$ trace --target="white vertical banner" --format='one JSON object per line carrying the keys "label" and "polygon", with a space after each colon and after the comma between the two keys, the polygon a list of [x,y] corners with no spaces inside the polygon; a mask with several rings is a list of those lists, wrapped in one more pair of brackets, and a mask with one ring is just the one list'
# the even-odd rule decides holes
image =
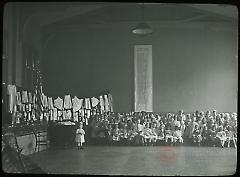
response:
{"label": "white vertical banner", "polygon": [[152,98],[152,45],[135,45],[134,48],[134,61],[135,87],[135,112],[140,112],[142,111],[151,112],[153,111]]}

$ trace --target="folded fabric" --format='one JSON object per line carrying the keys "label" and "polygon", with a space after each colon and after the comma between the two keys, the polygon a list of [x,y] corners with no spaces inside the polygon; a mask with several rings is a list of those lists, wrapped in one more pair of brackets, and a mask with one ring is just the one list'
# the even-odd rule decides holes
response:
{"label": "folded fabric", "polygon": [[54,106],[57,108],[61,110],[63,109],[63,98],[62,100],[59,96],[58,98],[54,100]]}
{"label": "folded fabric", "polygon": [[98,105],[99,101],[97,98],[93,97],[91,98],[92,106],[93,107],[94,107]]}
{"label": "folded fabric", "polygon": [[64,100],[64,108],[67,109],[71,109],[72,108],[72,104],[70,95],[65,95]]}
{"label": "folded fabric", "polygon": [[83,99],[80,99],[75,96],[72,100],[73,108],[73,112],[79,111],[81,108],[83,103]]}

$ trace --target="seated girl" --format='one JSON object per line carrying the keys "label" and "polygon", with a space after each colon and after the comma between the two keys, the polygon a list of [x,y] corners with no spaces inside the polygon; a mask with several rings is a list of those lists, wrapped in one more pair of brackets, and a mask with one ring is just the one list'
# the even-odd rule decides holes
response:
{"label": "seated girl", "polygon": [[158,138],[158,134],[157,136],[158,133],[156,125],[158,125],[154,122],[152,125],[151,131],[152,133],[152,143],[154,143],[155,144]]}
{"label": "seated girl", "polygon": [[200,147],[200,144],[202,140],[201,131],[200,130],[200,126],[195,126],[192,136],[194,145],[196,142]]}
{"label": "seated girl", "polygon": [[202,136],[202,143],[205,145],[207,145],[209,141],[209,135],[208,128],[209,127],[205,126],[203,127],[202,128],[201,134]]}
{"label": "seated girl", "polygon": [[165,128],[165,137],[164,135],[165,139],[165,143],[167,144],[169,139],[170,139],[171,146],[173,142],[173,138],[171,126],[170,122],[167,122]]}
{"label": "seated girl", "polygon": [[143,131],[144,143],[146,145],[150,145],[150,144],[152,140],[152,132],[150,128],[150,124],[148,123],[146,123],[146,125]]}
{"label": "seated girl", "polygon": [[230,145],[231,140],[232,141],[234,145],[234,149],[235,148],[237,147],[236,142],[236,137],[235,133],[233,129],[233,126],[232,128],[229,124],[229,126],[227,126],[225,131],[226,133],[226,140],[228,144],[227,146],[229,149]]}
{"label": "seated girl", "polygon": [[124,125],[120,130],[120,141],[122,145],[126,145],[127,143],[128,138],[127,133],[127,127],[124,123]]}
{"label": "seated girl", "polygon": [[180,131],[179,127],[176,126],[174,131],[173,134],[173,140],[175,144],[177,141],[181,143],[183,143],[183,140],[181,130]]}
{"label": "seated girl", "polygon": [[164,135],[165,129],[165,125],[163,124],[159,127],[158,136],[158,140],[163,141],[164,141],[165,137],[165,133]]}
{"label": "seated girl", "polygon": [[225,131],[224,132],[222,125],[219,129],[219,130],[216,135],[216,139],[220,142],[222,147],[224,147],[225,141],[226,143],[227,137]]}
{"label": "seated girl", "polygon": [[118,127],[118,124],[115,124],[115,128],[113,129],[112,136],[112,140],[115,142],[119,142],[120,140],[120,131]]}
{"label": "seated girl", "polygon": [[208,129],[209,139],[210,143],[214,146],[216,145],[216,127],[214,123],[213,123],[211,124],[210,124]]}

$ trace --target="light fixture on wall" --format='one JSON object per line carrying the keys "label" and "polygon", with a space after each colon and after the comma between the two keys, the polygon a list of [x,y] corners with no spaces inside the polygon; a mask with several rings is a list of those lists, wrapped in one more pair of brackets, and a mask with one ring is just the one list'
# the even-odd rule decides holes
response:
{"label": "light fixture on wall", "polygon": [[140,23],[134,28],[133,27],[132,33],[136,35],[143,36],[145,36],[154,32],[153,31],[152,29],[148,24],[144,22],[144,2],[141,6],[142,18]]}

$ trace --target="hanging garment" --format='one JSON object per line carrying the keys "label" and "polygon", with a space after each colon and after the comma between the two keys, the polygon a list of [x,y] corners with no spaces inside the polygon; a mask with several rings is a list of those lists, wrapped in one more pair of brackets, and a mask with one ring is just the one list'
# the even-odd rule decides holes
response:
{"label": "hanging garment", "polygon": [[21,93],[20,92],[16,92],[16,103],[17,105],[21,105]]}
{"label": "hanging garment", "polygon": [[22,91],[22,103],[28,103],[28,92],[26,91]]}
{"label": "hanging garment", "polygon": [[63,110],[62,113],[62,120],[65,120],[66,118],[66,110]]}
{"label": "hanging garment", "polygon": [[16,105],[16,93],[17,95],[16,86],[14,85],[8,85],[7,90],[7,92],[9,96],[9,112],[12,113],[14,109],[14,105]]}
{"label": "hanging garment", "polygon": [[110,111],[113,112],[113,101],[112,96],[109,92],[108,97],[110,107]]}
{"label": "hanging garment", "polygon": [[92,110],[85,110],[85,118],[89,118],[90,116],[90,111]]}
{"label": "hanging garment", "polygon": [[58,120],[58,115],[57,108],[53,108],[53,119],[54,121]]}
{"label": "hanging garment", "polygon": [[79,111],[73,113],[73,120],[76,122],[78,122],[78,112]]}
{"label": "hanging garment", "polygon": [[41,112],[40,115],[40,121],[44,120],[43,119],[43,112]]}
{"label": "hanging garment", "polygon": [[52,97],[48,97],[48,108],[51,110],[54,108],[53,103]]}
{"label": "hanging garment", "polygon": [[67,109],[71,109],[72,108],[72,104],[70,95],[65,95],[64,100],[64,108]]}
{"label": "hanging garment", "polygon": [[31,92],[28,92],[28,95],[29,103],[33,103],[32,96]]}
{"label": "hanging garment", "polygon": [[63,98],[62,100],[59,96],[58,98],[54,100],[54,106],[57,108],[61,110],[63,109]]}
{"label": "hanging garment", "polygon": [[80,116],[82,117],[86,116],[85,115],[84,109],[80,109],[79,112]]}
{"label": "hanging garment", "polygon": [[32,112],[32,118],[35,122],[36,119],[37,121],[34,109]]}
{"label": "hanging garment", "polygon": [[48,100],[47,96],[43,95],[43,104],[44,108],[47,108],[48,106]]}
{"label": "hanging garment", "polygon": [[93,97],[91,98],[92,106],[93,107],[94,107],[98,105],[99,101],[97,98]]}
{"label": "hanging garment", "polygon": [[44,107],[44,94],[42,94],[44,93],[40,94],[40,101],[42,106]]}
{"label": "hanging garment", "polygon": [[83,103],[83,99],[80,99],[75,96],[72,100],[73,108],[73,112],[79,111],[81,108]]}
{"label": "hanging garment", "polygon": [[72,119],[71,118],[72,115],[71,110],[66,110],[65,117],[66,120]]}
{"label": "hanging garment", "polygon": [[28,109],[30,113],[32,110],[32,106],[30,102],[28,105]]}
{"label": "hanging garment", "polygon": [[104,95],[105,105],[105,111],[108,111],[106,112],[110,111],[109,104],[108,96],[106,95]]}
{"label": "hanging garment", "polygon": [[103,96],[98,97],[100,98],[100,108],[102,114],[105,109],[104,106],[104,101]]}
{"label": "hanging garment", "polygon": [[53,120],[53,110],[51,109],[47,112],[49,112],[49,120]]}
{"label": "hanging garment", "polygon": [[91,109],[91,107],[90,98],[85,98],[85,109]]}

